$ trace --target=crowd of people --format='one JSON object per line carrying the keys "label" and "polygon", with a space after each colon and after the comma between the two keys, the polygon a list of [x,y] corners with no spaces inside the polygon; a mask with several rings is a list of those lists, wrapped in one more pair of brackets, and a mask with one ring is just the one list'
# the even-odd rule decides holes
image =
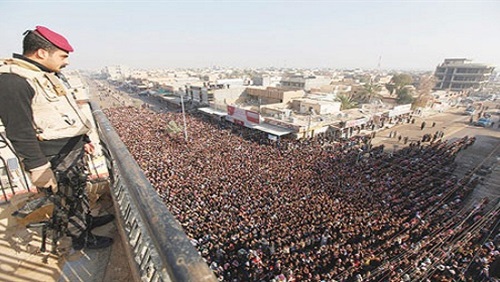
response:
{"label": "crowd of people", "polygon": [[383,146],[371,147],[370,137],[354,137],[343,140],[332,140],[326,136],[303,140],[269,140],[265,134],[195,113],[186,116],[188,141],[182,132],[170,130],[172,122],[182,127],[182,116],[177,113],[154,113],[146,109],[124,107],[105,110],[116,130],[168,207],[182,225],[188,236],[220,280],[227,281],[492,281],[497,276],[495,264],[499,263],[500,239],[498,232],[498,203],[495,209],[487,209],[487,200],[467,208],[463,203],[478,181],[472,173],[462,178],[453,177],[454,159],[458,153],[474,143],[474,138],[465,137],[454,141],[436,140],[430,144],[414,144],[392,153],[384,153]]}

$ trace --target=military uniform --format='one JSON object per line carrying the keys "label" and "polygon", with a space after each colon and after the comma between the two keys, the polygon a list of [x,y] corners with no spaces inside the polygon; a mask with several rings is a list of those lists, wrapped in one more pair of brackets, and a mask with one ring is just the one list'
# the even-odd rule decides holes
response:
{"label": "military uniform", "polygon": [[[56,175],[57,183],[53,190],[63,197],[63,201],[59,203],[66,212],[61,220],[65,223],[65,232],[73,238],[73,246],[77,249],[85,247],[96,248],[105,247],[111,244],[111,238],[94,236],[90,233],[90,228],[109,222],[110,218],[92,223],[89,213],[88,197],[85,191],[86,173],[86,167],[83,161],[84,144],[90,141],[87,134],[92,129],[92,124],[80,110],[72,94],[68,89],[67,82],[61,73],[55,73],[43,65],[22,55],[14,54],[13,58],[0,60],[0,118],[5,127],[6,135],[22,162],[25,170],[31,172],[42,169],[49,169]],[[37,36],[41,36],[63,51],[69,52],[74,50],[63,37],[43,27],[36,27]]]}

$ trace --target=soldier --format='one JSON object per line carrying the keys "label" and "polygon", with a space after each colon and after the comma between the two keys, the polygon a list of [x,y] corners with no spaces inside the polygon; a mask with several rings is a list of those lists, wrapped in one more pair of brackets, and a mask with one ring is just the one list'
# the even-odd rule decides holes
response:
{"label": "soldier", "polygon": [[0,117],[5,127],[7,137],[11,142],[33,184],[44,194],[60,196],[63,200],[57,205],[63,213],[61,220],[64,233],[72,238],[73,247],[76,251],[84,248],[95,249],[109,247],[112,243],[112,238],[93,235],[91,229],[114,220],[112,215],[97,217],[90,217],[88,199],[85,189],[86,176],[83,153],[93,153],[93,147],[87,135],[92,125],[80,110],[68,88],[69,84],[60,72],[68,63],[69,54],[74,49],[63,36],[43,26],[38,26],[33,30],[28,30],[24,34],[22,55],[14,54],[12,58],[0,60]]}

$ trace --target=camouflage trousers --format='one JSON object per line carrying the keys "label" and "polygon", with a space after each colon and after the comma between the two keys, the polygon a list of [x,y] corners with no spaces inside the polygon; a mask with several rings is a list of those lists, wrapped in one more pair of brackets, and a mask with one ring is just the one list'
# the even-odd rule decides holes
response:
{"label": "camouflage trousers", "polygon": [[88,175],[86,166],[84,162],[84,149],[73,150],[67,154],[61,155],[49,156],[52,168],[56,176],[58,183],[58,192],[60,203],[56,203],[56,214],[62,224],[61,228],[65,231],[66,235],[73,237],[78,237],[87,230],[88,224],[88,218],[90,210],[88,196],[86,190],[86,184]]}

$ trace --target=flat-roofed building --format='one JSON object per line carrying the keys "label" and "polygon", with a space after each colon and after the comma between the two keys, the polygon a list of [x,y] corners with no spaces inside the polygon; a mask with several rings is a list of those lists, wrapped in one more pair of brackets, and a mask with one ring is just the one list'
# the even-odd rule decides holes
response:
{"label": "flat-roofed building", "polygon": [[252,98],[258,99],[262,105],[266,104],[283,103],[287,103],[296,98],[304,97],[305,93],[304,90],[293,90],[281,88],[271,87],[247,87],[245,93]]}
{"label": "flat-roofed building", "polygon": [[107,76],[109,79],[114,80],[123,80],[127,78],[131,73],[130,69],[126,66],[121,65],[118,65],[114,66],[106,66],[103,71]]}
{"label": "flat-roofed building", "polygon": [[278,85],[281,79],[281,77],[265,75],[260,75],[262,76],[253,76],[251,79],[252,85],[257,86],[262,86],[266,87],[270,86],[274,87]]}
{"label": "flat-roofed building", "polygon": [[317,114],[321,115],[328,114],[332,114],[340,112],[341,104],[340,102],[325,101],[313,99],[305,98],[298,99],[294,99],[292,103],[292,108],[299,113],[304,114]]}
{"label": "flat-roofed building", "polygon": [[495,67],[489,65],[474,63],[470,60],[463,58],[459,58],[457,59],[445,59],[443,63],[436,67],[435,75],[437,82],[433,90],[449,90],[458,91],[471,89],[472,90],[477,90],[482,88],[489,80]]}
{"label": "flat-roofed building", "polygon": [[352,85],[335,82],[335,83],[328,85],[324,85],[319,87],[319,91],[322,92],[335,94],[336,95],[350,92],[352,89]]}
{"label": "flat-roofed building", "polygon": [[218,79],[216,82],[216,84],[222,84],[226,86],[227,88],[234,87],[241,87],[245,85],[245,80],[242,78],[236,78],[232,79]]}
{"label": "flat-roofed building", "polygon": [[305,89],[303,90],[309,91],[313,89],[320,89],[322,86],[330,84],[332,80],[330,77],[320,76],[313,76],[293,75],[295,76],[282,77],[280,83],[281,87],[290,88]]}

